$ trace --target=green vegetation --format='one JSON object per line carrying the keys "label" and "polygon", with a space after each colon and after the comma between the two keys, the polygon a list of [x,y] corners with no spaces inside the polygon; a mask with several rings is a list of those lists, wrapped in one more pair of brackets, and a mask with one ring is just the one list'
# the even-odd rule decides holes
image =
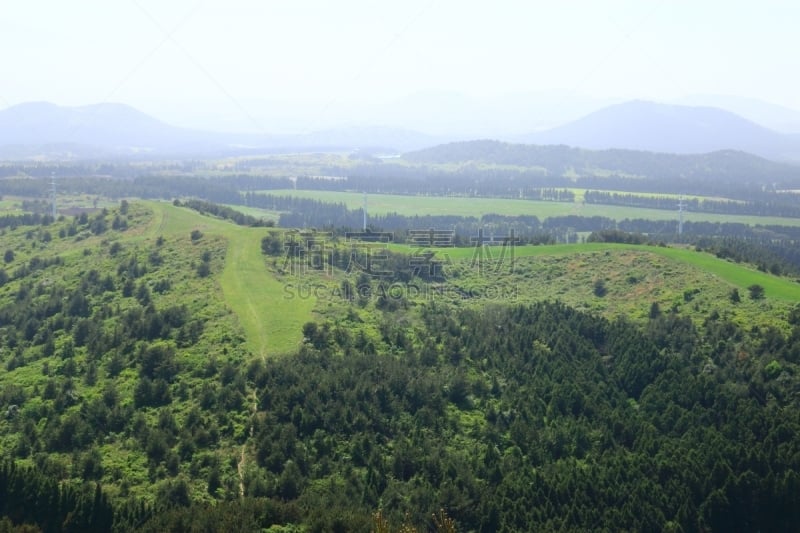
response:
{"label": "green vegetation", "polygon": [[[3,242],[13,254],[5,254],[7,278],[0,292],[3,380],[7,393],[4,410],[15,404],[22,416],[48,417],[47,426],[28,434],[24,441],[14,438],[22,423],[7,418],[0,422],[0,437],[7,452],[34,459],[56,478],[81,479],[81,452],[103,456],[102,480],[115,494],[151,498],[150,488],[168,474],[188,473],[190,456],[175,455],[175,434],[164,434],[168,447],[146,438],[141,429],[165,415],[178,420],[192,413],[190,406],[199,402],[225,410],[241,404],[240,413],[232,413],[232,425],[221,431],[213,424],[213,437],[203,437],[222,452],[244,433],[249,412],[242,395],[248,393],[243,382],[224,381],[230,392],[226,401],[217,400],[221,390],[213,378],[230,366],[244,364],[253,354],[272,355],[295,350],[302,337],[300,325],[310,319],[313,300],[287,314],[277,304],[283,297],[282,287],[268,274],[258,247],[264,228],[242,228],[163,203],[130,204],[127,215],[103,212],[34,228],[24,226],[4,231]],[[61,441],[62,423],[78,423],[72,417],[89,402],[107,396],[105,406],[95,405],[103,420],[112,415],[115,421],[87,423],[83,416],[77,430],[87,432],[85,436]],[[143,440],[131,449],[130,431],[138,432]],[[187,486],[190,493],[203,493],[195,480]],[[125,221],[120,231],[110,229],[119,216]],[[139,424],[135,429],[121,430],[127,422]],[[145,417],[130,417],[142,407]],[[98,447],[88,445],[97,438]]]}
{"label": "green vegetation", "polygon": [[357,242],[334,233],[240,226],[230,220],[253,222],[212,204],[196,202],[194,209],[166,202],[129,200],[116,206],[53,221],[48,217],[7,220],[1,229],[0,302],[0,512],[0,529],[26,524],[48,531],[113,528],[118,531],[225,530],[387,531],[395,528],[442,531],[729,530],[787,530],[800,521],[800,405],[800,285],[792,280],[688,248],[604,242],[533,246],[502,247],[418,249],[407,245]]}
{"label": "green vegetation", "polygon": [[225,266],[220,279],[220,284],[226,303],[236,314],[246,334],[247,344],[252,353],[263,355],[271,355],[287,353],[296,349],[301,339],[300,330],[302,324],[312,318],[311,314],[314,304],[313,299],[298,301],[293,306],[285,308],[276,304],[285,298],[283,286],[264,269],[264,259],[260,252],[260,240],[268,231],[264,228],[237,227],[227,222],[206,217],[198,217],[187,210],[163,203],[147,203],[154,210],[154,222],[147,231],[149,235],[177,235],[194,232],[207,233],[224,238],[227,242]]}
{"label": "green vegetation", "polygon": [[228,205],[225,207],[229,207],[249,216],[268,222],[276,223],[279,217],[279,213],[269,210],[257,208],[238,205]]}
{"label": "green vegetation", "polygon": [[[777,374],[769,345],[780,344],[780,365],[794,367],[792,348],[772,329],[748,333],[721,318],[710,318],[700,329],[676,313],[662,313],[641,330],[624,321],[608,322],[557,304],[539,304],[532,307],[489,307],[461,310],[431,304],[421,311],[422,323],[403,327],[401,314],[386,314],[381,320],[380,337],[371,339],[379,357],[364,351],[357,317],[322,324],[327,333],[308,339],[308,346],[294,359],[282,359],[257,373],[265,416],[256,428],[257,452],[266,468],[264,487],[276,480],[278,494],[297,497],[313,511],[312,519],[332,527],[339,512],[350,516],[381,503],[398,524],[406,512],[413,523],[422,523],[438,505],[445,505],[461,530],[580,530],[606,524],[629,530],[694,529],[727,530],[745,520],[757,528],[784,528],[795,520],[795,495],[798,418],[791,395],[796,378],[768,379]],[[769,451],[779,441],[788,448],[774,456]],[[774,511],[767,511],[760,501],[774,502]],[[757,472],[772,472],[775,481]],[[286,462],[286,448],[294,451]]]}
{"label": "green vegetation", "polygon": [[[704,200],[725,201],[729,201],[739,203],[743,200],[735,200],[719,196],[710,196],[686,194],[670,193],[638,192],[637,196],[656,198],[666,198],[674,200],[676,210],[678,203],[681,199],[688,200],[696,200],[700,201]],[[569,187],[566,189],[574,194],[574,202],[579,203],[584,202],[584,195],[588,189]],[[614,190],[592,188],[593,191],[604,193],[610,193],[621,192]]]}
{"label": "green vegetation", "polygon": [[722,151],[704,154],[672,154],[613,149],[607,150],[589,150],[566,146],[542,146],[507,143],[489,140],[476,140],[444,144],[406,154],[402,158],[408,162],[420,165],[449,165],[463,168],[478,167],[509,171],[516,168],[523,171],[536,172],[544,176],[564,176],[605,178],[609,181],[621,176],[643,180],[669,179],[692,182],[702,185],[724,182],[730,183],[753,181],[760,182],[770,176],[785,176],[796,175],[797,169],[785,164],[774,162],[742,152]]}
{"label": "green vegetation", "polygon": [[[611,243],[584,243],[563,245],[529,245],[504,248],[500,246],[483,248],[483,253],[498,261],[502,259],[507,268],[499,273],[507,272],[512,257],[518,260],[530,258],[565,257],[573,259],[599,254],[615,254],[613,258],[618,258],[618,254],[628,251],[633,252],[645,257],[644,262],[655,264],[646,257],[654,254],[669,259],[678,265],[682,264],[690,266],[703,273],[718,278],[728,284],[744,289],[754,284],[760,284],[771,298],[788,302],[800,302],[800,284],[787,278],[769,274],[748,266],[720,259],[710,254],[685,248]],[[467,247],[434,249],[435,253],[445,261],[465,261],[471,263],[479,252],[477,247]],[[397,251],[414,252],[415,248],[404,245],[390,245],[391,249]],[[612,264],[607,267],[611,270],[617,270]],[[595,268],[586,266],[587,271]],[[686,280],[678,278],[679,283]]]}
{"label": "green vegetation", "polygon": [[310,319],[315,302],[312,294],[307,298],[296,298],[287,303],[284,285],[266,270],[260,248],[260,242],[264,235],[264,231],[248,231],[244,232],[240,230],[235,237],[231,237],[225,269],[220,280],[227,304],[235,311],[247,335],[248,345],[253,353],[261,355],[287,354],[296,351],[301,340],[301,326]]}

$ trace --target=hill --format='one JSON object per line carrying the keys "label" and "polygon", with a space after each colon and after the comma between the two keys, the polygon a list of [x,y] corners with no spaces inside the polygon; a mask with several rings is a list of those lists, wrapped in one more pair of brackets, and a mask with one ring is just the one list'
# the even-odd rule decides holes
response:
{"label": "hill", "polygon": [[475,162],[502,165],[541,168],[551,175],[560,176],[569,173],[588,175],[618,174],[643,178],[676,178],[714,182],[759,183],[771,185],[776,182],[800,182],[800,168],[793,165],[770,161],[761,157],[738,151],[726,150],[702,154],[675,154],[646,151],[619,149],[592,150],[561,145],[543,145],[513,144],[487,140],[477,140],[445,144],[404,154],[402,158],[413,163],[464,164]]}
{"label": "hill", "polygon": [[[0,217],[4,248],[0,284],[0,519],[56,531],[70,528],[160,531],[202,528],[217,531],[257,531],[269,528],[370,531],[404,523],[429,530],[432,515],[462,531],[583,530],[601,526],[640,530],[730,530],[745,521],[760,530],[788,529],[799,520],[800,416],[798,408],[799,318],[789,281],[684,249],[605,245],[521,248],[517,257],[453,247],[440,275],[427,273],[424,252],[369,245],[323,233],[245,227],[183,207],[159,203],[127,203],[56,221],[29,213]],[[749,295],[745,285],[762,282],[766,292]],[[274,338],[284,338],[284,351],[270,348]],[[358,270],[369,252],[371,268]]]}
{"label": "hill", "polygon": [[633,101],[606,107],[567,124],[542,132],[527,135],[520,139],[526,142],[541,144],[560,144],[591,149],[626,149],[670,153],[704,153],[725,150],[739,150],[778,160],[800,160],[800,146],[795,137],[775,132],[730,112],[710,107],[695,107],[661,104],[643,101]]}

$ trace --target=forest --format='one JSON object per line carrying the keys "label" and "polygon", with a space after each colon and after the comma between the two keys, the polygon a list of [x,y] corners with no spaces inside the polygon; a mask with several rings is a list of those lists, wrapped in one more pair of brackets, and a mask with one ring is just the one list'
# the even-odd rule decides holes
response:
{"label": "forest", "polygon": [[[444,507],[460,529],[486,531],[618,529],[645,530],[788,530],[800,520],[797,382],[794,371],[800,358],[800,328],[786,337],[777,331],[746,331],[717,317],[698,328],[680,317],[659,313],[643,329],[627,323],[601,320],[552,302],[531,306],[445,314],[433,307],[422,312],[424,323],[411,332],[384,322],[380,344],[370,345],[348,324],[308,326],[307,345],[294,357],[265,363],[255,360],[244,370],[227,368],[225,381],[252,380],[260,401],[255,426],[257,467],[245,480],[245,493],[271,512],[261,515],[264,520],[294,519],[307,523],[312,530],[334,530],[344,519],[348,530],[369,530],[371,510],[382,508],[393,521],[423,524],[436,509]],[[169,461],[171,440],[182,455],[184,444],[200,446],[197,423],[185,420],[180,434],[174,424],[137,432],[152,461]],[[163,495],[170,506],[194,505],[178,486]],[[87,450],[101,436],[84,428],[85,440],[67,445]],[[202,403],[197,419],[219,408],[219,399]],[[137,410],[158,408],[166,403],[134,400]],[[122,431],[134,430],[137,415],[118,422]],[[152,513],[159,528],[175,514]],[[15,495],[13,485],[0,488],[10,505]],[[160,453],[151,449],[159,435],[168,444]],[[208,476],[209,492],[219,482],[213,468]],[[132,511],[123,506],[115,511],[120,519]],[[161,407],[160,419],[169,420],[168,407]]]}
{"label": "forest", "polygon": [[[694,155],[663,154],[625,150],[590,151],[564,146],[541,146],[510,144],[493,141],[473,141],[442,145],[388,159],[351,155],[307,154],[300,156],[243,157],[228,161],[200,160],[158,161],[4,162],[0,166],[4,194],[37,198],[47,194],[51,177],[57,179],[59,190],[69,194],[92,194],[118,199],[126,197],[173,199],[191,197],[218,203],[246,205],[243,196],[248,192],[273,189],[337,190],[387,194],[480,196],[572,202],[575,189],[597,191],[587,201],[629,205],[634,202],[653,204],[644,194],[700,195],[744,202],[745,207],[709,200],[698,203],[695,210],[713,212],[774,213],[774,208],[797,214],[798,196],[783,193],[800,187],[800,174],[795,166],[774,162],[741,152],[727,151]],[[623,196],[604,195],[603,191],[615,191]],[[319,179],[322,175],[340,179]]]}
{"label": "forest", "polygon": [[539,145],[517,144],[488,140],[475,140],[443,144],[405,154],[403,158],[414,163],[435,164],[478,162],[500,166],[540,170],[553,177],[560,177],[572,171],[584,176],[597,175],[597,170],[602,169],[615,178],[634,176],[663,184],[669,181],[689,181],[700,187],[724,184],[766,183],[770,180],[786,183],[798,180],[798,169],[792,165],[768,160],[740,151],[727,150],[698,154],[677,154],[618,149],[600,150],[590,150],[563,145]]}
{"label": "forest", "polygon": [[608,205],[621,205],[637,207],[646,207],[659,209],[674,210],[678,203],[682,203],[685,209],[692,212],[721,213],[743,215],[800,217],[800,209],[795,205],[790,205],[790,199],[775,199],[771,201],[753,202],[740,201],[736,202],[731,201],[693,198],[687,198],[677,199],[673,197],[655,196],[606,192],[602,191],[586,191],[584,195],[584,202]]}

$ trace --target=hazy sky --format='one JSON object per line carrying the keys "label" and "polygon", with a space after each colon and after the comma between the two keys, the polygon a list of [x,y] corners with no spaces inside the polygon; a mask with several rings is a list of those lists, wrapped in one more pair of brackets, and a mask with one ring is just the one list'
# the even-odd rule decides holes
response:
{"label": "hazy sky", "polygon": [[311,125],[353,112],[353,103],[376,105],[426,91],[455,91],[476,97],[561,90],[596,98],[636,98],[664,100],[697,93],[749,96],[800,110],[800,1],[619,0],[615,1],[405,0],[401,1],[229,0],[223,1],[161,0],[0,0],[0,107],[39,99],[70,106],[106,101],[125,102],[168,121],[201,126],[204,120],[237,127],[268,128],[269,113]]}

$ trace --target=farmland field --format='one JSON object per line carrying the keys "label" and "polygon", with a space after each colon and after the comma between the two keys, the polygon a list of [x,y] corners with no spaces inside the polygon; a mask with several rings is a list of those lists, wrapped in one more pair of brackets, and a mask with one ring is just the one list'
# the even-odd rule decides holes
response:
{"label": "farmland field", "polygon": [[[674,220],[678,217],[676,211],[571,202],[558,202],[495,198],[394,195],[371,194],[367,198],[369,213],[378,215],[394,212],[404,216],[427,215],[480,216],[487,214],[495,214],[512,216],[525,215],[534,215],[542,219],[555,216],[577,215],[586,217],[601,216],[618,220],[639,218],[653,220]],[[280,189],[260,192],[267,194],[311,199],[332,203],[344,203],[352,210],[363,206],[363,193],[355,192]],[[780,217],[743,216],[719,214],[685,212],[684,220],[688,222],[734,222],[752,225],[775,225],[800,226],[800,219]]]}

